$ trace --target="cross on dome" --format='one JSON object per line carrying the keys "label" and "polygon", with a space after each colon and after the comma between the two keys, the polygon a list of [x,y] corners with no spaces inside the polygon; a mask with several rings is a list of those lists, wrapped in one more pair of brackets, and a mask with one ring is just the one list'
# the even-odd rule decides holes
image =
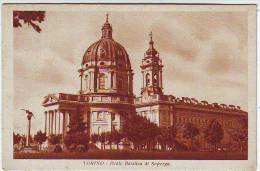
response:
{"label": "cross on dome", "polygon": [[155,56],[159,53],[155,50],[154,45],[153,36],[152,31],[148,34],[150,38],[149,45],[149,47],[147,51],[146,52],[146,56]]}
{"label": "cross on dome", "polygon": [[109,15],[110,14],[106,13],[106,21],[103,26],[102,29],[102,38],[107,38],[112,39],[112,28],[109,22],[108,23]]}
{"label": "cross on dome", "polygon": [[109,16],[108,12],[107,14],[106,12],[106,22],[108,22]]}
{"label": "cross on dome", "polygon": [[151,42],[152,40],[152,30],[149,34],[150,38]]}
{"label": "cross on dome", "polygon": [[154,49],[153,44],[154,44],[153,39],[152,35],[153,37],[152,32],[152,30],[149,34],[150,40],[149,45],[150,43],[150,47],[148,48],[153,49]]}

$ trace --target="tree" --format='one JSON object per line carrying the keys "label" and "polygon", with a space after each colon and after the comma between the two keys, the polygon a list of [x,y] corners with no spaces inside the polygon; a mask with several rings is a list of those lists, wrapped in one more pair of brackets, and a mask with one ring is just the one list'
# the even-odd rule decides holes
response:
{"label": "tree", "polygon": [[144,132],[144,138],[146,149],[147,150],[154,150],[155,148],[156,142],[156,138],[160,133],[160,129],[156,124],[151,122],[145,118],[143,118],[143,122],[145,123],[144,125],[145,129],[143,130]]}
{"label": "tree", "polygon": [[112,142],[113,142],[117,145],[117,149],[119,149],[119,146],[118,146],[120,142],[123,137],[123,134],[117,130],[115,130],[111,132],[111,138]]}
{"label": "tree", "polygon": [[187,122],[184,126],[183,134],[183,138],[184,138],[190,141],[190,150],[196,150],[198,149],[198,145],[197,147],[198,143],[196,146],[194,142],[195,137],[199,135],[199,130],[194,124]]}
{"label": "tree", "polygon": [[62,139],[62,135],[60,134],[56,135],[52,134],[51,136],[50,134],[49,141],[52,145],[55,145],[54,150],[54,152],[62,152],[62,149],[60,145]]}
{"label": "tree", "polygon": [[105,144],[107,137],[106,138],[107,134],[106,132],[102,132],[99,136],[99,140],[101,143],[101,149],[105,149]]}
{"label": "tree", "polygon": [[156,136],[160,134],[160,130],[158,126],[154,123],[152,123],[147,119],[144,117],[137,115],[130,115],[126,120],[125,124],[123,126],[122,132],[124,137],[128,138],[131,142],[133,142],[135,150],[136,149],[141,149],[145,148],[150,151],[151,147],[155,145],[155,143],[151,143],[155,141]]}
{"label": "tree", "polygon": [[106,142],[110,145],[110,149],[112,149],[112,144],[113,142],[112,137],[113,139],[112,135],[113,137],[112,132],[107,132],[103,133],[105,134],[104,138],[105,136],[105,142]]}
{"label": "tree", "polygon": [[50,135],[49,141],[52,145],[56,145],[61,143],[62,135],[58,134],[60,135],[56,135],[52,134],[53,135]]}
{"label": "tree", "polygon": [[28,26],[32,26],[34,30],[38,32],[39,33],[41,32],[41,28],[35,23],[37,22],[41,23],[45,18],[45,11],[13,11],[13,27],[18,28],[18,27],[22,27],[22,23],[21,25],[20,21],[23,21],[24,24],[28,24]]}
{"label": "tree", "polygon": [[232,131],[229,131],[229,133],[231,137],[234,141],[238,142],[240,146],[240,150],[241,152],[245,149],[242,147],[247,146],[248,138],[248,123],[247,119],[246,119],[243,118],[238,120],[239,126],[237,129],[232,129]]}
{"label": "tree", "polygon": [[175,143],[176,133],[177,135],[177,130],[175,126],[173,125],[167,128],[167,139],[165,140],[169,143],[165,143],[168,144],[172,149],[173,151],[173,144]]}
{"label": "tree", "polygon": [[17,144],[21,141],[22,137],[19,133],[15,134],[13,131],[13,145]]}
{"label": "tree", "polygon": [[175,127],[176,126],[172,126],[168,127],[164,127],[160,128],[160,133],[158,137],[157,135],[157,140],[161,146],[162,148],[162,150],[166,150],[166,147],[170,147],[173,151],[173,144],[175,143],[175,139],[177,131]]}
{"label": "tree", "polygon": [[21,135],[21,140],[23,148],[25,145],[26,147],[26,135],[22,134],[24,135]]}
{"label": "tree", "polygon": [[83,121],[82,115],[79,112],[79,110],[77,110],[78,112],[73,115],[72,114],[70,118],[69,130],[66,135],[64,139],[64,142],[66,146],[70,151],[74,151],[78,149],[76,148],[79,148],[84,151],[88,150],[89,136],[86,129],[87,129],[86,123],[84,122]]}
{"label": "tree", "polygon": [[99,135],[97,134],[92,134],[90,139],[92,143],[96,144],[95,143],[99,140]]}
{"label": "tree", "polygon": [[207,127],[204,132],[204,138],[206,142],[210,144],[215,146],[215,151],[216,149],[217,144],[219,144],[223,138],[224,137],[224,133],[223,129],[221,125],[218,121],[214,120],[212,120],[210,124]]}
{"label": "tree", "polygon": [[46,133],[42,133],[42,131],[38,131],[36,134],[35,136],[34,134],[34,139],[39,145],[39,150],[41,147],[42,143],[46,141],[47,138]]}

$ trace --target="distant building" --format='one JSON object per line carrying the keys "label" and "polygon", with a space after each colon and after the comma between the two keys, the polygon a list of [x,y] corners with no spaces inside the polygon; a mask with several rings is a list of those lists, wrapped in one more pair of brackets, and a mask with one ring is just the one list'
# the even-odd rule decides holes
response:
{"label": "distant building", "polygon": [[[229,143],[231,140],[226,132],[238,127],[241,119],[247,119],[247,112],[241,110],[239,106],[220,104],[215,103],[211,104],[205,101],[199,101],[193,98],[184,97],[178,98],[171,95],[164,95],[163,90],[163,67],[159,52],[154,48],[154,44],[151,33],[150,37],[149,48],[145,53],[141,63],[142,81],[141,96],[136,99],[133,93],[133,71],[132,71],[129,57],[124,47],[115,41],[112,37],[112,28],[107,19],[102,28],[102,35],[101,39],[91,45],[87,49],[84,55],[79,72],[81,86],[78,94],[69,94],[63,93],[55,94],[51,94],[45,97],[43,104],[45,108],[45,131],[47,135],[54,134],[62,134],[64,137],[68,130],[68,126],[72,115],[78,113],[84,116],[84,122],[88,123],[88,133],[92,134],[106,132],[120,129],[124,123],[127,116],[136,114],[144,116],[161,127],[166,127],[176,125],[177,128],[182,129],[183,125],[188,122],[195,124],[200,129],[205,129],[209,122],[214,119],[219,121],[224,128],[225,136],[222,143]],[[181,135],[177,135],[177,139],[182,139]]]}

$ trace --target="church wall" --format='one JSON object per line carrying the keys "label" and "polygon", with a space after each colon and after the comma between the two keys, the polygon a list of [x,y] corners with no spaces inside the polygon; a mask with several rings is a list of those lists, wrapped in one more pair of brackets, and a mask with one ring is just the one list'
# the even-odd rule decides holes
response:
{"label": "church wall", "polygon": [[123,121],[124,123],[124,119],[123,115],[127,115],[129,113],[126,111],[120,111],[116,109],[110,108],[105,108],[91,107],[90,117],[91,118],[90,133],[91,134],[100,134],[103,132],[109,132],[113,130],[119,130],[122,126]]}
{"label": "church wall", "polygon": [[238,120],[242,118],[246,118],[246,116],[244,115],[235,115],[224,113],[217,113],[213,111],[211,112],[193,110],[185,109],[176,109],[175,107],[174,114],[174,124],[176,124],[177,129],[179,132],[177,136],[176,135],[177,139],[183,140],[181,133],[182,130],[184,125],[188,122],[194,124],[200,131],[200,136],[198,137],[200,140],[201,145],[205,148],[210,145],[204,141],[203,136],[203,131],[204,131],[213,119],[217,120],[222,126],[224,132],[224,136],[221,142],[222,144],[226,144],[234,142],[233,141],[229,134],[229,132],[235,129],[239,129],[239,122]]}
{"label": "church wall", "polygon": [[141,107],[137,107],[136,110],[138,115],[143,116],[150,120],[151,122],[155,123],[159,126],[161,127],[166,126],[171,126],[173,123],[173,115],[172,106],[170,105],[164,105],[158,104],[156,105],[147,106]]}

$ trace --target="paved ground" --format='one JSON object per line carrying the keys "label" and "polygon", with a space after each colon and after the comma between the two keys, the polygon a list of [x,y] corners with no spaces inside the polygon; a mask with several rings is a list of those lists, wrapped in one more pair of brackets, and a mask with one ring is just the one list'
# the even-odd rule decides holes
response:
{"label": "paved ground", "polygon": [[186,160],[246,160],[247,158],[247,153],[233,152],[156,152],[134,151],[117,151],[107,150],[101,151],[91,151],[83,153],[71,153],[67,152],[61,153],[49,153],[45,152],[37,153],[14,153],[14,158],[17,159],[149,159],[156,159],[158,160],[163,159]]}

